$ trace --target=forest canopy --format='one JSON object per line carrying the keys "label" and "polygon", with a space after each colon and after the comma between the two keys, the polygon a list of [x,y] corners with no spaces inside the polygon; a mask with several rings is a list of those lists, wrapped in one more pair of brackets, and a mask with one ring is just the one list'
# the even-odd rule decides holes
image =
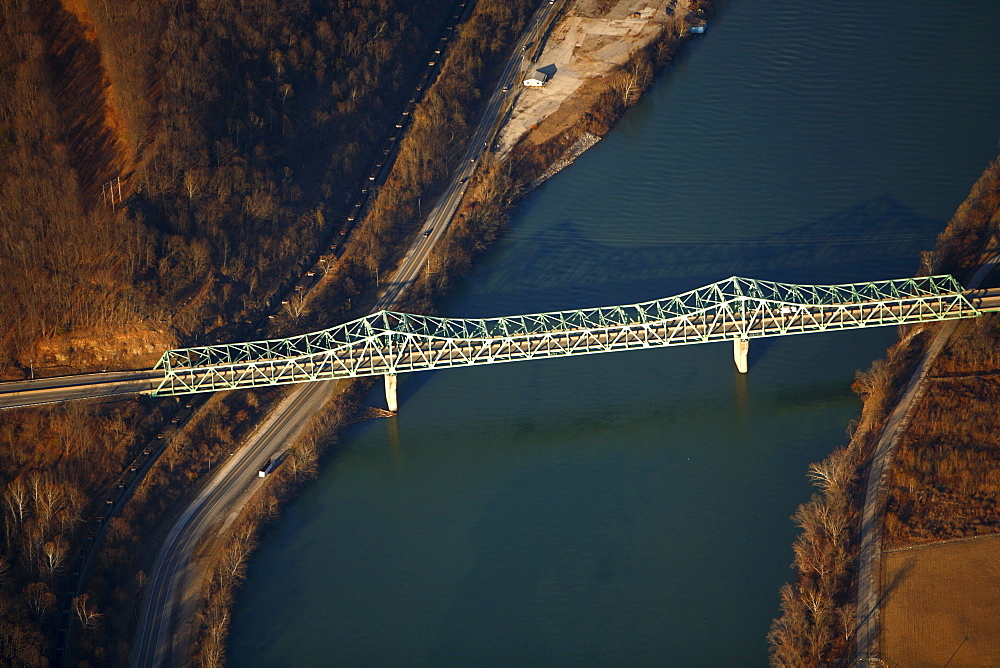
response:
{"label": "forest canopy", "polygon": [[[438,0],[417,5],[401,0],[359,0],[351,3],[315,0],[230,0],[126,2],[34,0],[0,7],[0,32],[7,47],[0,56],[0,87],[10,93],[0,100],[0,319],[16,325],[0,331],[0,377],[19,377],[32,367],[68,364],[77,367],[97,366],[141,350],[143,341],[178,343],[216,337],[263,307],[303,267],[344,206],[412,83],[430,39],[444,22],[451,3]],[[115,351],[108,350],[107,339],[132,333]]]}

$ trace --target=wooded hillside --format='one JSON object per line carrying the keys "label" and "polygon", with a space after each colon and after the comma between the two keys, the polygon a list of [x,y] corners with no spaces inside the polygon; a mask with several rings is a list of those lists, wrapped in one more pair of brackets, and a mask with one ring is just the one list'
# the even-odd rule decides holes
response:
{"label": "wooded hillside", "polygon": [[401,0],[369,0],[349,3],[286,0],[118,3],[40,0],[3,4],[0,32],[7,46],[0,58],[0,85],[11,93],[0,100],[0,277],[0,321],[20,324],[6,329],[0,339],[0,371],[10,376],[33,365],[103,365],[112,354],[106,350],[106,337],[133,330],[135,353],[144,339],[185,341],[225,326],[219,312],[236,321],[268,302],[329,230],[399,105],[405,81],[420,67],[426,38],[441,24],[448,2],[421,3],[420,10]]}
{"label": "wooded hillside", "polygon": [[[149,364],[165,345],[233,337],[286,287],[324,245],[421,72],[431,42],[450,13],[451,1],[357,0],[149,0],[141,3],[86,0],[24,0],[0,3],[0,136],[0,347],[0,377]],[[165,403],[148,401],[0,413],[0,634],[0,665],[45,665],[53,653],[59,593],[85,521],[98,513],[94,496],[106,490],[164,420]],[[107,607],[95,608],[91,598],[87,629],[93,637],[80,643],[89,661],[102,665],[126,662],[126,639],[104,635]],[[133,537],[127,525],[113,526],[108,539],[115,545]],[[107,593],[106,605],[122,605],[118,590]],[[199,448],[217,449],[224,440],[199,443]],[[224,431],[244,428],[246,415]]]}

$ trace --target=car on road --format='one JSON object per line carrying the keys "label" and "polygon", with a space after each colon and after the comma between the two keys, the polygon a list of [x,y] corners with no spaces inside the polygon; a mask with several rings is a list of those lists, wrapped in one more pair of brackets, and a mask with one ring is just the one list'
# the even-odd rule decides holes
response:
{"label": "car on road", "polygon": [[424,238],[429,237],[432,231],[432,228],[428,228],[428,229],[424,231],[423,236]]}
{"label": "car on road", "polygon": [[467,182],[469,179],[468,175],[467,177],[463,177],[459,182],[459,184],[463,184]]}
{"label": "car on road", "polygon": [[505,85],[502,89],[502,92],[508,92],[510,88],[510,86],[509,85]]}

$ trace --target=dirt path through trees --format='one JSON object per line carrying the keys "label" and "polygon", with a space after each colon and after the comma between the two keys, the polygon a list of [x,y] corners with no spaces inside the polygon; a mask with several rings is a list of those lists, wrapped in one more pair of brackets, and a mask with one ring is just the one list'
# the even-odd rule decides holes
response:
{"label": "dirt path through trees", "polygon": [[[909,423],[916,404],[927,387],[927,372],[958,324],[955,320],[943,324],[913,374],[900,399],[886,423],[871,460],[861,519],[860,548],[858,559],[856,657],[860,661],[869,661],[879,656],[879,607],[883,592],[879,579],[881,552],[881,528],[886,492],[885,485],[888,470],[896,445]],[[994,255],[982,264],[966,287],[976,289],[1000,261],[1000,256]]]}

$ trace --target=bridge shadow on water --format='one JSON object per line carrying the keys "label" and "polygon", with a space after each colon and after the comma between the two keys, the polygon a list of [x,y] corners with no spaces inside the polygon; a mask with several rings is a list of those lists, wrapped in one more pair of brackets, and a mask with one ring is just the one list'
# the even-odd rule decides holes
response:
{"label": "bridge shadow on water", "polygon": [[727,240],[701,240],[697,229],[684,238],[645,239],[624,243],[612,233],[605,237],[596,236],[569,218],[538,232],[511,230],[508,242],[486,257],[487,280],[461,287],[452,303],[460,307],[461,314],[446,308],[448,315],[475,317],[643,301],[667,296],[705,285],[732,275],[795,283],[836,283],[895,278],[913,274],[918,267],[920,252],[931,247],[944,222],[921,217],[890,195],[884,195],[797,227],[766,235]]}

